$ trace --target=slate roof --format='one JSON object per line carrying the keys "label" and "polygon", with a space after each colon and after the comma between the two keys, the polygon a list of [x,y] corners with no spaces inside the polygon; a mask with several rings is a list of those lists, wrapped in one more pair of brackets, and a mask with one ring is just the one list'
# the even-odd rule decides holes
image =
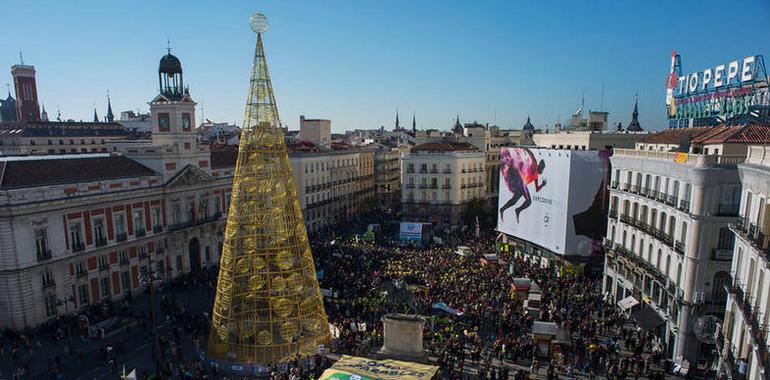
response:
{"label": "slate roof", "polygon": [[139,163],[123,156],[105,157],[76,158],[68,159],[35,159],[0,162],[0,190],[4,190],[96,181],[157,175],[154,171]]}

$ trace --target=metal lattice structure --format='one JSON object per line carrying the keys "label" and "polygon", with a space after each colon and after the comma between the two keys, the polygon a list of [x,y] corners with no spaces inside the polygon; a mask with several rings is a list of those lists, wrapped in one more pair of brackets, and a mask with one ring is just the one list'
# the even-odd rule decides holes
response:
{"label": "metal lattice structure", "polygon": [[262,34],[267,30],[267,20],[257,12],[251,19],[252,29],[258,34],[244,119],[220,264],[220,270],[213,310],[208,352],[211,358],[242,363],[276,363],[289,360],[299,353],[306,355],[315,353],[319,344],[328,344],[330,333],[300,207],[263,49]]}

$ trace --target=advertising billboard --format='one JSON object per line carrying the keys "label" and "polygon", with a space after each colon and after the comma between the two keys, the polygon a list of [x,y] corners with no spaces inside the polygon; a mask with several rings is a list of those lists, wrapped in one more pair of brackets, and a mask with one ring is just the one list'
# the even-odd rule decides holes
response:
{"label": "advertising billboard", "polygon": [[592,254],[606,232],[608,197],[606,186],[606,178],[609,171],[609,151],[578,151],[514,147],[501,150],[498,216],[498,231],[540,246],[557,254],[587,256]]}
{"label": "advertising billboard", "polygon": [[422,237],[422,223],[416,223],[403,222],[400,223],[399,238],[400,240],[411,241],[421,241]]}

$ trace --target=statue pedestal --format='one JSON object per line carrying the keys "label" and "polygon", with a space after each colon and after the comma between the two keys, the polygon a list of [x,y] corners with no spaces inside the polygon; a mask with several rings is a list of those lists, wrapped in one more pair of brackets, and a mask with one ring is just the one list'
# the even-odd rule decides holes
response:
{"label": "statue pedestal", "polygon": [[387,314],[382,318],[383,324],[383,345],[379,352],[379,354],[396,358],[405,359],[418,359],[426,357],[426,352],[423,347],[423,331],[426,319],[419,315],[395,314]]}

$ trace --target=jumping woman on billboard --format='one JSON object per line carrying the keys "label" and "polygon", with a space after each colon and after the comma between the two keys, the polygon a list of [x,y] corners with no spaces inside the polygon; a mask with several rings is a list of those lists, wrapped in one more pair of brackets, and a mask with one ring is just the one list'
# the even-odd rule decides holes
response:
{"label": "jumping woman on billboard", "polygon": [[539,174],[542,174],[545,168],[545,163],[542,158],[538,163],[531,150],[524,148],[515,148],[511,149],[504,149],[501,153],[501,175],[512,194],[511,198],[500,209],[500,214],[501,222],[504,218],[504,212],[509,208],[515,205],[523,195],[524,201],[520,206],[515,209],[516,221],[519,222],[519,214],[531,205],[531,197],[528,188],[529,183],[534,183],[536,192],[538,192],[547,184],[545,179],[538,183]]}

